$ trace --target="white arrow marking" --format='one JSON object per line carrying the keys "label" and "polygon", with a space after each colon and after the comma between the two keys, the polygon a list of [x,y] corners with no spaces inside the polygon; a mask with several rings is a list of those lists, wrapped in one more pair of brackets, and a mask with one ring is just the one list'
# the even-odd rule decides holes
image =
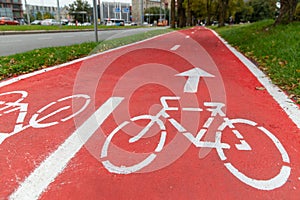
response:
{"label": "white arrow marking", "polygon": [[176,76],[187,76],[188,78],[188,79],[184,87],[184,92],[189,93],[196,93],[198,89],[198,87],[199,81],[201,77],[214,77],[214,75],[210,74],[207,72],[199,68],[193,68],[193,69],[183,72],[179,74],[176,74]]}

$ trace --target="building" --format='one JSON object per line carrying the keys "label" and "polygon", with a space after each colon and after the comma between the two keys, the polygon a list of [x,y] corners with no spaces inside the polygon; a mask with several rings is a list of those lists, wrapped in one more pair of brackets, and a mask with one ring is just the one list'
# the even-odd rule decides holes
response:
{"label": "building", "polygon": [[123,19],[126,21],[131,21],[130,12],[131,8],[129,3],[111,2],[106,1],[102,1],[100,5],[100,19],[102,23],[105,19],[114,18],[119,19]]}
{"label": "building", "polygon": [[52,15],[52,16],[56,16],[57,14],[57,7],[46,6],[30,5],[28,4],[26,9],[26,13],[29,12],[29,14],[35,18],[36,19],[38,15],[41,15],[43,20],[43,18],[44,14],[48,13]]}
{"label": "building", "polygon": [[0,14],[1,18],[2,16],[14,18],[23,18],[23,17],[22,0],[0,0]]}
{"label": "building", "polygon": [[[132,0],[132,20],[140,24],[144,19],[142,21],[141,16],[142,12],[141,11],[141,7],[143,7],[143,14],[145,10],[146,9],[152,7],[158,7],[162,6],[163,8],[167,5],[170,9],[171,1],[172,0]],[[143,5],[140,4],[142,3]]]}

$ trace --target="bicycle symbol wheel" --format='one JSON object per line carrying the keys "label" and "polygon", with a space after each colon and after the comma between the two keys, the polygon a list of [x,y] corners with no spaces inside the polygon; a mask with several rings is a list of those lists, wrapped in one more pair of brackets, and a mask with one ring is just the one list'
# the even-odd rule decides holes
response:
{"label": "bicycle symbol wheel", "polygon": [[[279,152],[281,156],[282,162],[287,165],[282,165],[280,170],[278,174],[271,178],[264,180],[254,178],[248,176],[242,172],[234,165],[230,162],[228,160],[223,149],[221,148],[217,148],[217,152],[221,160],[225,162],[224,164],[227,169],[238,179],[244,183],[255,188],[262,190],[272,190],[280,187],[285,184],[288,179],[290,175],[291,169],[288,165],[290,161],[289,157],[285,149],[278,139],[269,131],[265,128],[261,126],[257,126],[257,123],[249,120],[241,119],[230,119],[228,125],[228,121],[221,124],[219,128],[219,136],[215,136],[222,138],[223,131],[226,127],[230,127],[232,132],[241,136],[237,137],[242,137],[246,132],[241,132],[237,130],[233,130],[231,126],[234,124],[244,124],[248,125],[253,128],[257,129],[260,133],[265,134],[270,141],[271,139],[271,143],[275,145],[275,149]],[[248,150],[252,151],[251,150],[251,146]]]}
{"label": "bicycle symbol wheel", "polygon": [[[133,143],[138,141],[143,135],[145,135],[154,124],[158,124],[160,131],[160,138],[158,143],[153,153],[151,153],[141,160],[126,166],[122,164],[118,165],[114,164],[108,160],[102,161],[103,164],[105,168],[109,171],[113,173],[122,174],[129,174],[137,171],[149,165],[156,158],[157,154],[157,153],[161,151],[165,143],[166,139],[166,128],[163,122],[159,119],[154,119],[154,116],[148,115],[143,115],[132,118],[130,122],[126,121],[121,124],[110,133],[106,139],[101,152],[101,159],[105,159],[108,156],[109,149],[110,144],[111,146],[112,140],[116,135],[116,134],[121,132],[119,131],[125,128],[124,127],[130,124],[139,120],[147,120],[151,119],[147,126],[144,127],[142,131],[135,136],[134,136],[129,139],[129,143]],[[136,137],[138,135],[142,136],[141,137]],[[126,161],[126,158],[125,160],[122,161]]]}

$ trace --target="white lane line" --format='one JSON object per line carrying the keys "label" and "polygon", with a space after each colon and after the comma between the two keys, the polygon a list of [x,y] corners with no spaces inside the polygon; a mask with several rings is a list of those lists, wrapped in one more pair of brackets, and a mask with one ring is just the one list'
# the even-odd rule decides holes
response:
{"label": "white lane line", "polygon": [[188,107],[186,108],[182,108],[183,111],[187,111],[196,112],[201,112],[204,110],[200,108],[196,108]]}
{"label": "white lane line", "polygon": [[181,45],[177,45],[173,46],[170,50],[172,51],[176,51],[180,46]]}
{"label": "white lane line", "polygon": [[16,191],[12,193],[9,199],[20,200],[28,200],[37,199],[64,169],[68,163],[83,146],[105,120],[121,102],[124,99],[121,97],[111,97],[93,114],[67,139],[66,139],[64,143],[45,160],[31,173],[19,187]]}
{"label": "white lane line", "polygon": [[227,47],[234,55],[240,59],[243,63],[259,81],[266,89],[268,92],[286,113],[290,119],[294,122],[297,127],[300,128],[300,108],[290,99],[288,97],[280,88],[273,84],[269,77],[268,77],[258,68],[248,59],[234,48],[228,44],[225,40],[218,35],[215,31],[211,30]]}

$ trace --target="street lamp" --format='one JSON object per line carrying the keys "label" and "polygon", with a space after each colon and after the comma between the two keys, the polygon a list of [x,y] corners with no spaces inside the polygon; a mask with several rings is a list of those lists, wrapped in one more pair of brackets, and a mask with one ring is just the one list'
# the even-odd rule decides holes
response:
{"label": "street lamp", "polygon": [[97,9],[98,11],[97,6],[97,1],[95,0],[93,0],[93,7],[94,23],[94,27],[95,37],[95,41],[98,42],[98,26],[97,28],[98,24],[98,16]]}
{"label": "street lamp", "polygon": [[26,0],[25,1],[25,7],[27,15],[28,26],[29,24],[30,26],[30,17],[28,5]]}
{"label": "street lamp", "polygon": [[57,6],[58,18],[60,26],[61,29],[61,20],[60,9],[59,0],[57,0]]}

